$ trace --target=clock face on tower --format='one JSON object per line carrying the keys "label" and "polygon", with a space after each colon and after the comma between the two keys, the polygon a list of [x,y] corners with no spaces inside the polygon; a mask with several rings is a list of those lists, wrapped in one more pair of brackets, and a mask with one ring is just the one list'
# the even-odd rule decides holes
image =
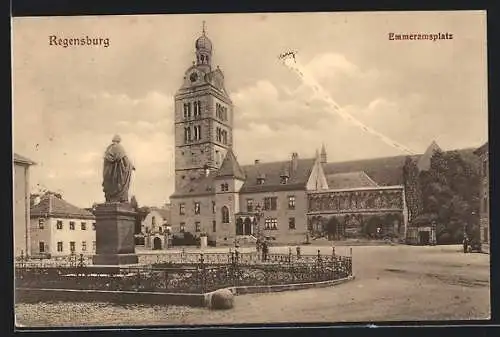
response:
{"label": "clock face on tower", "polygon": [[190,76],[190,80],[191,82],[195,82],[197,81],[199,76],[198,76],[197,72],[193,72]]}

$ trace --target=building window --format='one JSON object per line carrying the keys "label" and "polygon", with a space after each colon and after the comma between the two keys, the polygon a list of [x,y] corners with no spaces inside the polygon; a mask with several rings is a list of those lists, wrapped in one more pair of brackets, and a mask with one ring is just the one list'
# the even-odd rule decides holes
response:
{"label": "building window", "polygon": [[289,177],[285,176],[281,176],[281,184],[287,184],[288,182]]}
{"label": "building window", "polygon": [[215,201],[212,201],[212,211],[214,215],[216,212],[216,205]]}
{"label": "building window", "polygon": [[59,241],[58,243],[57,241],[57,252],[63,252],[63,242]]}
{"label": "building window", "polygon": [[200,214],[200,204],[199,202],[195,202],[194,209],[195,214]]}
{"label": "building window", "polygon": [[195,222],[195,231],[197,232],[201,232],[201,226],[200,222]]}
{"label": "building window", "polygon": [[75,242],[71,241],[70,244],[70,252],[73,252],[71,253],[75,252],[76,248]]}
{"label": "building window", "polygon": [[216,232],[216,220],[213,220],[212,225],[213,229],[212,227],[213,232]]}
{"label": "building window", "polygon": [[194,140],[197,141],[201,139],[201,126],[194,126],[193,131],[194,129]]}
{"label": "building window", "polygon": [[201,102],[199,101],[195,101],[194,103],[193,101],[194,113],[194,117],[196,118],[201,116]]}
{"label": "building window", "polygon": [[247,199],[247,212],[253,212],[253,199]]}
{"label": "building window", "polygon": [[183,203],[182,202],[179,206],[179,214],[181,215],[185,215],[185,204]]}
{"label": "building window", "polygon": [[185,127],[184,130],[184,142],[187,143],[191,141],[191,128],[189,127]]}
{"label": "building window", "polygon": [[191,103],[184,103],[184,118],[186,119],[190,119],[191,117]]}
{"label": "building window", "polygon": [[92,222],[92,230],[96,230],[96,223],[94,222]]}
{"label": "building window", "polygon": [[295,196],[288,196],[288,209],[292,209],[291,210],[295,209]]}
{"label": "building window", "polygon": [[162,234],[163,232],[163,228],[160,226],[158,229],[159,233]]}
{"label": "building window", "polygon": [[82,241],[82,246],[81,250],[84,251],[88,250],[87,249],[87,246],[86,241]]}
{"label": "building window", "polygon": [[268,230],[277,230],[277,219],[275,218],[267,218],[265,221],[265,229]]}
{"label": "building window", "polygon": [[264,210],[276,210],[277,208],[277,197],[268,197],[264,198]]}
{"label": "building window", "polygon": [[69,225],[69,229],[71,230],[75,230],[75,222],[74,221],[70,221]]}
{"label": "building window", "polygon": [[87,226],[86,228],[86,222],[81,222],[81,230],[86,230]]}
{"label": "building window", "polygon": [[221,191],[223,192],[227,192],[229,190],[228,185],[228,183],[225,183],[221,184]]}
{"label": "building window", "polygon": [[289,218],[289,229],[292,230],[296,229],[295,224],[295,218],[293,217],[291,218]]}
{"label": "building window", "polygon": [[45,220],[42,218],[40,218],[38,222],[39,228],[40,229],[44,229],[44,224]]}
{"label": "building window", "polygon": [[186,223],[182,222],[180,224],[180,232],[183,233],[185,232],[185,224]]}
{"label": "building window", "polygon": [[225,206],[223,206],[221,210],[222,223],[229,223],[229,209]]}
{"label": "building window", "polygon": [[56,228],[59,230],[62,230],[63,228],[63,221],[61,220],[57,220],[56,224]]}
{"label": "building window", "polygon": [[259,176],[257,179],[257,185],[263,185],[265,182],[265,177],[263,176]]}
{"label": "building window", "polygon": [[39,244],[39,251],[40,253],[44,253],[45,251],[45,243],[42,241],[40,241]]}

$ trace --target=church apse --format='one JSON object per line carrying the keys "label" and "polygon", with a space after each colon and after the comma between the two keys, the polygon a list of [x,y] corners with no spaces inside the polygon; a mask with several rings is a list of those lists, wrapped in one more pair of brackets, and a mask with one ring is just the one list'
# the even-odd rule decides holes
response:
{"label": "church apse", "polygon": [[390,186],[382,187],[319,191],[312,191],[308,193],[308,209],[307,214],[309,232],[316,236],[327,236],[331,239],[339,240],[345,238],[355,238],[364,237],[371,238],[394,237],[404,237],[404,195],[402,186]]}

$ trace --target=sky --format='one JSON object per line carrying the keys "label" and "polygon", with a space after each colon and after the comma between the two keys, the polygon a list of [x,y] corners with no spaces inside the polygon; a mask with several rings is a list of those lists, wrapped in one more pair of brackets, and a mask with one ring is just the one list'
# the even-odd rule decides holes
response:
{"label": "sky", "polygon": [[[202,22],[206,20],[206,32],[213,44],[213,66],[219,65],[225,76],[225,85],[234,104],[234,150],[241,165],[250,164],[257,158],[263,162],[288,159],[293,151],[301,157],[312,157],[324,143],[331,162],[406,154],[340,117],[289,69],[279,62],[278,55],[289,50],[297,51],[297,58],[307,71],[347,113],[371,128],[418,153],[423,153],[434,139],[444,150],[477,147],[487,141],[487,81],[486,12],[457,12],[368,12],[346,13],[242,14],[51,17],[13,18],[13,151],[38,163],[31,170],[30,184],[33,191],[43,188],[61,192],[67,201],[80,207],[89,207],[95,202],[103,202],[102,181],[102,156],[113,135],[120,133],[123,145],[136,166],[130,191],[141,205],[160,206],[167,202],[174,189],[173,98],[195,56],[194,42],[201,34]],[[48,44],[51,34],[63,38],[100,37],[109,39],[109,46],[61,47]],[[391,33],[452,33],[454,39],[431,41],[427,40],[391,41],[387,35]]]}

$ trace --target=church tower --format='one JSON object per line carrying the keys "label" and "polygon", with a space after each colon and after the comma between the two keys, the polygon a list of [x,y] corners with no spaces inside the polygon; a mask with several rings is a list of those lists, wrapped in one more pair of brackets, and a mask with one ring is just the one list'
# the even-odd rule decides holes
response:
{"label": "church tower", "polygon": [[206,175],[218,170],[228,150],[232,147],[233,137],[233,105],[224,86],[224,76],[218,65],[214,70],[212,66],[213,56],[213,46],[206,34],[204,22],[202,33],[195,43],[195,61],[185,72],[182,86],[175,95],[175,191],[182,191],[190,183],[200,179]]}

